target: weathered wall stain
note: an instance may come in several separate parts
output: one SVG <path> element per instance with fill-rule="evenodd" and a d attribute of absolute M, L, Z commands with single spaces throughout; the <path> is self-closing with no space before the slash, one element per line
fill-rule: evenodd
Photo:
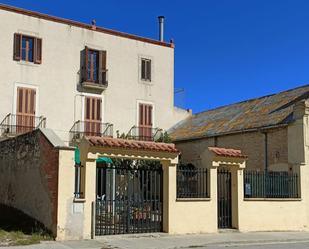
<path fill-rule="evenodd" d="M 58 178 L 58 167 L 59 153 L 58 149 L 53 147 L 43 134 L 39 130 L 0 142 L 0 203 L 19 209 L 28 215 L 36 219 L 42 223 L 51 231 L 56 235 L 57 215 Z"/>

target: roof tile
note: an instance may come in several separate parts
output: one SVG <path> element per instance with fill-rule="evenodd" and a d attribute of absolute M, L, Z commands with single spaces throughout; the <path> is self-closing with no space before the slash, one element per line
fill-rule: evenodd
<path fill-rule="evenodd" d="M 297 88 L 271 95 L 245 101 L 221 107 L 196 114 L 175 125 L 170 131 L 171 138 L 175 141 L 187 140 L 199 138 L 215 136 L 254 129 L 289 124 L 293 119 L 293 107 L 295 103 L 301 100 L 309 98 L 309 85 L 305 85 Z"/>
<path fill-rule="evenodd" d="M 172 153 L 179 153 L 174 144 L 161 143 L 145 141 L 128 140 L 124 139 L 116 138 L 102 137 L 98 137 L 93 136 L 89 137 L 86 137 L 86 140 L 93 146 L 107 147 L 114 148 L 118 148 L 131 149 L 149 151 L 167 152 Z"/>
<path fill-rule="evenodd" d="M 232 149 L 216 147 L 208 147 L 209 150 L 214 153 L 218 156 L 229 157 L 243 158 L 247 158 L 247 156 L 243 154 L 242 154 L 241 150 Z"/>

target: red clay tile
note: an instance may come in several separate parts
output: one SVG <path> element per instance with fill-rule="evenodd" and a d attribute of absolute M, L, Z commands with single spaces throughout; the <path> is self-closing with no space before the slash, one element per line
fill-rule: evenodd
<path fill-rule="evenodd" d="M 87 141 L 93 146 L 116 148 L 131 149 L 149 151 L 167 152 L 174 153 L 179 153 L 174 144 L 161 143 L 145 141 L 128 140 L 124 139 L 117 138 L 99 137 L 91 136 L 93 137 L 86 137 Z"/>
<path fill-rule="evenodd" d="M 243 154 L 242 154 L 241 150 L 231 149 L 216 147 L 208 147 L 209 150 L 219 156 L 228 157 L 246 158 L 247 158 L 247 156 Z"/>

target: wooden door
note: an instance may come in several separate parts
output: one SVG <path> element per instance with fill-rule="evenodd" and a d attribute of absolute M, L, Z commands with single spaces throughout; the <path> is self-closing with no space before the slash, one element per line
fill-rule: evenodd
<path fill-rule="evenodd" d="M 153 139 L 152 136 L 152 118 L 153 120 L 152 111 L 152 105 L 146 104 L 140 104 L 139 107 L 139 140 L 150 141 Z"/>
<path fill-rule="evenodd" d="M 101 116 L 101 108 L 102 102 L 101 98 L 93 97 L 86 97 L 85 100 L 85 120 L 84 124 L 85 130 L 85 134 L 88 136 L 101 136 L 102 129 L 101 126 L 102 117 Z"/>
<path fill-rule="evenodd" d="M 36 90 L 34 89 L 22 87 L 18 87 L 17 90 L 17 100 L 16 121 L 15 120 L 16 127 L 16 132 L 19 133 L 29 132 L 35 128 L 35 117 L 36 95 Z"/>

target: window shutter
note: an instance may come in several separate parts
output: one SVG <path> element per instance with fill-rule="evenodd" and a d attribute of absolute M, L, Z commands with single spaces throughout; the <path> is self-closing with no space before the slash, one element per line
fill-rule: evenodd
<path fill-rule="evenodd" d="M 148 111 L 149 118 L 148 121 L 148 125 L 152 127 L 153 123 L 152 122 L 152 109 L 153 109 L 151 105 L 149 105 L 148 108 L 149 108 Z"/>
<path fill-rule="evenodd" d="M 106 73 L 106 51 L 99 51 L 99 83 L 101 84 L 105 84 L 107 82 Z"/>
<path fill-rule="evenodd" d="M 146 75 L 145 70 L 146 72 L 146 68 L 145 64 L 146 62 L 143 58 L 142 60 L 141 63 L 142 61 L 141 66 L 141 79 L 146 79 Z"/>
<path fill-rule="evenodd" d="M 37 64 L 41 64 L 42 60 L 42 39 L 38 38 L 35 38 L 34 41 L 34 63 Z"/>
<path fill-rule="evenodd" d="M 146 73 L 147 71 L 147 80 L 150 80 L 151 82 L 151 60 L 148 60 L 146 64 L 147 66 Z"/>
<path fill-rule="evenodd" d="M 88 48 L 87 45 L 83 51 L 82 56 L 83 56 L 82 61 L 82 69 L 81 67 L 82 80 L 83 82 L 88 80 Z"/>
<path fill-rule="evenodd" d="M 22 37 L 22 36 L 23 35 L 16 33 L 14 35 L 14 54 L 13 56 L 14 60 L 19 61 L 21 60 L 21 49 L 22 41 L 21 43 Z"/>

